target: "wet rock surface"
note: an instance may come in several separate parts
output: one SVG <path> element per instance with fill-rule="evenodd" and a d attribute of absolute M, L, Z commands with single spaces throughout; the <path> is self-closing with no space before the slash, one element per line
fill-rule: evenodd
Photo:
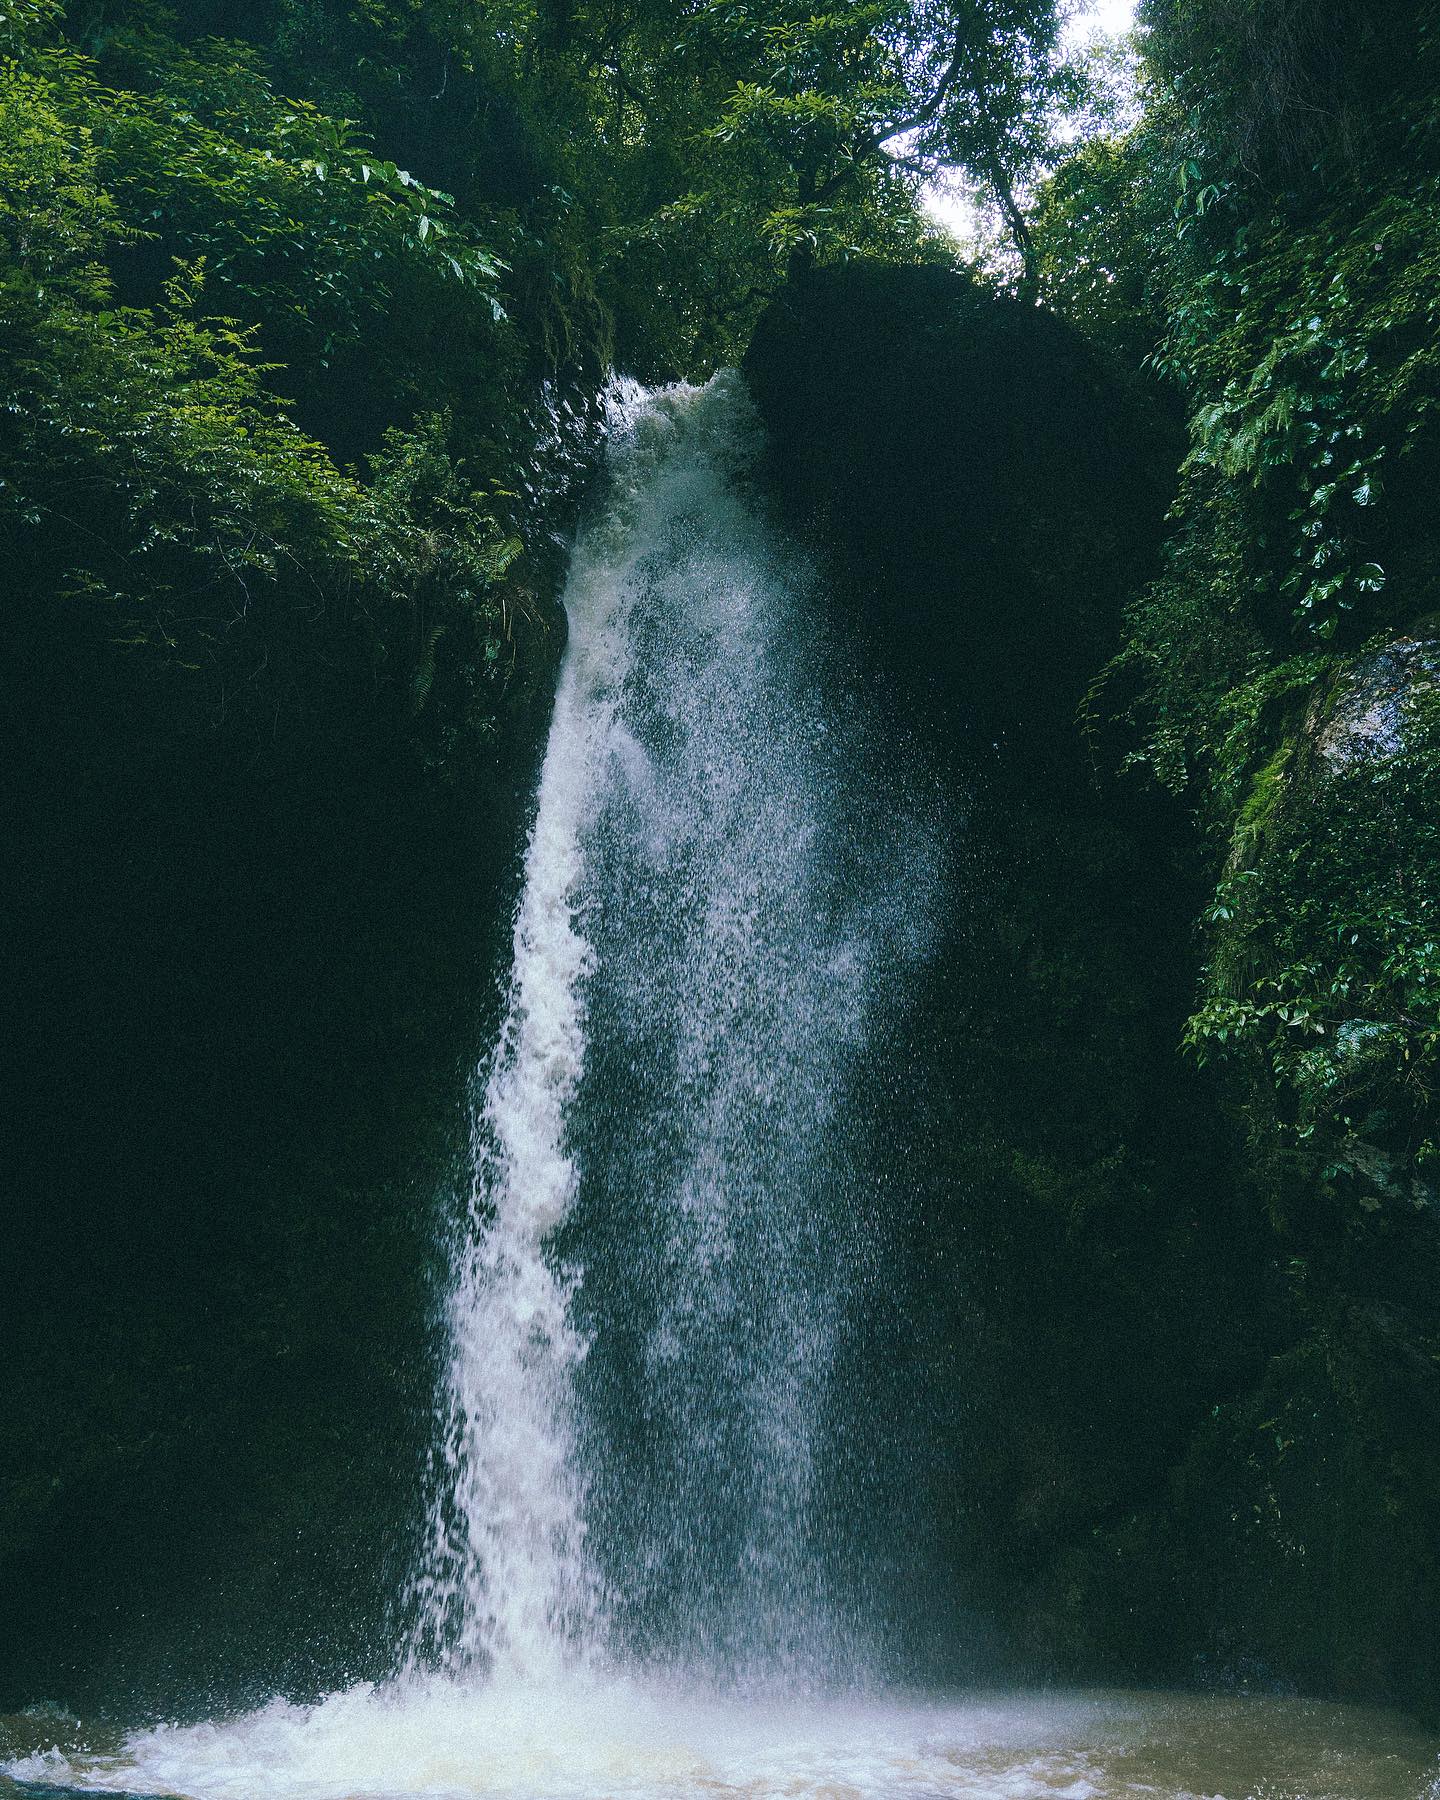
<path fill-rule="evenodd" d="M 776 492 L 823 554 L 845 566 L 855 632 L 905 708 L 950 752 L 972 861 L 957 884 L 955 936 L 936 968 L 927 1023 L 896 1060 L 914 1070 L 915 1161 L 936 1367 L 965 1371 L 962 1396 L 932 1395 L 955 1510 L 951 1545 L 988 1655 L 1002 1645 L 1034 1671 L 1137 1672 L 1225 1687 L 1279 1683 L 1434 1708 L 1437 1421 L 1431 1359 L 1435 1241 L 1427 1186 L 1415 1180 L 1407 1120 L 1374 1072 L 1407 1069 L 1391 1020 L 1353 1013 L 1304 1070 L 1354 1118 L 1323 1147 L 1273 1154 L 1278 1101 L 1262 1061 L 1204 1070 L 1176 1048 L 1200 987 L 1203 947 L 1191 927 L 1214 895 L 1214 872 L 1192 824 L 1116 773 L 1132 745 L 1105 720 L 1126 703 L 1121 612 L 1151 576 L 1175 456 L 1142 393 L 1054 319 L 982 292 L 953 272 L 848 267 L 800 283 L 762 320 L 746 367 L 771 434 Z M 1440 647 L 1423 616 L 1315 704 L 1304 694 L 1253 781 L 1233 874 L 1310 893 L 1329 879 L 1347 905 L 1356 888 L 1333 874 L 1361 829 L 1375 842 L 1371 910 L 1388 920 L 1396 862 L 1376 791 L 1405 741 L 1407 712 L 1440 670 Z M 1398 769 L 1396 843 L 1422 843 L 1434 808 Z M 1255 951 L 1240 909 L 1221 948 L 1243 984 Z M 1275 916 L 1280 936 L 1297 910 L 1288 897 Z M 1329 958 L 1340 935 L 1329 928 L 1313 954 Z"/>
<path fill-rule="evenodd" d="M 1434 688 L 1440 677 L 1440 640 L 1403 638 L 1355 661 L 1318 723 L 1315 742 L 1325 764 L 1332 773 L 1401 753 L 1406 745 L 1406 716 L 1417 693 Z"/>

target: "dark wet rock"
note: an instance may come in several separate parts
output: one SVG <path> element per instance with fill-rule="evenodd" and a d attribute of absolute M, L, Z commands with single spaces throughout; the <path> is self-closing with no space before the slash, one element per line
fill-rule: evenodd
<path fill-rule="evenodd" d="M 1394 756 L 1405 748 L 1407 715 L 1417 694 L 1434 688 L 1440 676 L 1440 640 L 1402 638 L 1355 661 L 1317 722 L 1315 734 L 1318 751 L 1332 774 L 1361 764 Z"/>
<path fill-rule="evenodd" d="M 954 269 L 853 264 L 819 271 L 783 294 L 760 319 L 744 366 L 771 439 L 774 480 L 789 508 L 852 573 L 856 607 L 876 646 L 922 696 L 969 707 L 981 729 L 1069 743 L 1075 707 L 1115 647 L 1117 615 L 1156 552 L 1177 462 L 1171 424 L 1135 382 L 1055 315 L 994 295 Z"/>
<path fill-rule="evenodd" d="M 1176 454 L 1144 390 L 1043 312 L 1000 300 L 950 270 L 830 269 L 787 293 L 762 321 L 746 368 L 769 430 L 778 495 L 821 554 L 841 568 L 858 641 L 971 782 L 949 805 L 966 813 L 969 862 L 955 888 L 956 936 L 937 959 L 926 1016 L 896 1062 L 917 1071 L 913 1163 L 906 1180 L 922 1196 L 927 1300 L 907 1329 L 934 1331 L 934 1366 L 962 1372 L 963 1401 L 928 1394 L 954 1500 L 950 1543 L 975 1640 L 1032 1673 L 1280 1683 L 1405 1701 L 1433 1714 L 1437 1661 L 1435 1557 L 1440 1431 L 1434 1375 L 1435 1216 L 1387 1070 L 1406 1070 L 1400 1021 L 1355 1016 L 1304 1064 L 1308 1092 L 1355 1118 L 1275 1157 L 1276 1098 L 1259 1060 L 1234 1068 L 1229 1089 L 1176 1053 L 1201 978 L 1191 925 L 1214 893 L 1193 828 L 1112 775 L 1132 746 L 1103 722 L 1128 701 L 1121 612 L 1151 572 Z M 1420 617 L 1405 638 L 1350 660 L 1341 681 L 1285 710 L 1235 823 L 1229 873 L 1308 879 L 1353 823 L 1354 784 L 1335 777 L 1409 749 L 1407 713 L 1440 673 L 1440 629 Z M 1229 996 L 1256 975 L 1255 931 L 1239 910 L 1215 941 L 1211 982 Z"/>

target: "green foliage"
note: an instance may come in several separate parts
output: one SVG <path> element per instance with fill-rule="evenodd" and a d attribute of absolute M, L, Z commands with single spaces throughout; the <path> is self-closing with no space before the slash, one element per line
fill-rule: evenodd
<path fill-rule="evenodd" d="M 1331 768 L 1318 746 L 1330 713 L 1391 639 L 1425 632 L 1440 589 L 1440 536 L 1432 499 L 1440 446 L 1440 122 L 1434 77 L 1440 45 L 1433 6 L 1342 27 L 1334 6 L 1297 9 L 1275 0 L 1156 0 L 1150 5 L 1144 117 L 1125 137 L 1088 143 L 1043 191 L 1037 225 L 1051 294 L 1093 334 L 1134 355 L 1184 398 L 1191 433 L 1163 573 L 1132 606 L 1126 644 L 1109 674 L 1142 741 L 1130 758 L 1197 803 L 1216 850 L 1218 884 L 1206 918 L 1210 956 L 1186 1042 L 1199 1056 L 1236 1059 L 1274 1084 L 1275 1107 L 1253 1112 L 1313 1176 L 1363 1202 L 1429 1192 L 1410 1184 L 1433 1153 L 1436 1127 L 1433 895 L 1440 873 L 1430 816 L 1440 792 L 1440 762 L 1421 693 L 1397 747 Z"/>
<path fill-rule="evenodd" d="M 942 161 L 960 159 L 981 179 L 1014 161 L 1006 135 L 1056 61 L 1053 0 L 1008 0 L 1004 7 L 963 0 L 871 0 L 865 5 L 823 9 L 786 0 L 756 6 L 729 0 L 694 0 L 680 8 L 655 0 L 581 1 L 556 25 L 548 11 L 506 13 L 526 72 L 521 104 L 532 107 L 538 91 L 571 125 L 557 152 L 557 178 L 589 213 L 599 247 L 600 286 L 619 317 L 621 352 L 641 371 L 699 372 L 741 355 L 755 316 L 792 268 L 868 254 L 908 263 L 944 253 L 930 243 L 915 204 L 920 182 Z"/>
<path fill-rule="evenodd" d="M 1357 754 L 1338 769 L 1323 769 L 1305 734 L 1283 736 L 1238 812 L 1231 854 L 1207 917 L 1215 948 L 1206 976 L 1206 998 L 1188 1026 L 1187 1041 L 1202 1056 L 1256 1049 L 1296 1100 L 1285 1127 L 1298 1145 L 1319 1137 L 1327 1182 L 1344 1178 L 1363 1206 L 1397 1197 L 1429 1204 L 1440 1089 L 1440 724 L 1433 691 L 1421 689 L 1405 708 L 1401 748 L 1372 758 Z M 1314 683 L 1314 670 L 1290 671 L 1292 692 Z"/>
<path fill-rule="evenodd" d="M 1275 544 L 1271 567 L 1301 626 L 1326 640 L 1335 637 L 1348 613 L 1374 623 L 1388 571 L 1378 559 L 1382 531 L 1375 522 L 1391 470 L 1433 438 L 1440 385 L 1440 224 L 1439 158 L 1412 198 L 1391 194 L 1328 211 L 1304 231 L 1282 217 L 1237 229 L 1197 288 L 1197 308 L 1180 320 L 1156 358 L 1200 394 L 1214 393 L 1194 408 L 1191 462 L 1251 488 L 1257 525 Z M 1410 574 L 1410 608 L 1431 567 Z M 1197 319 L 1228 321 L 1197 331 Z"/>
<path fill-rule="evenodd" d="M 263 302 L 282 284 L 300 288 L 285 266 L 304 267 L 311 291 L 297 309 L 308 318 L 334 311 L 338 330 L 355 336 L 367 311 L 397 296 L 382 284 L 374 295 L 377 261 L 381 281 L 408 265 L 481 292 L 495 318 L 503 315 L 495 288 L 504 266 L 456 213 L 453 200 L 365 147 L 350 121 L 328 117 L 310 105 L 278 97 L 262 77 L 254 54 L 238 46 L 208 46 L 205 56 L 151 38 L 138 45 L 155 88 L 148 95 L 104 94 L 106 165 L 121 203 L 135 217 L 176 232 L 190 248 L 204 252 L 235 293 Z"/>
<path fill-rule="evenodd" d="M 29 655 L 75 661 L 106 689 L 160 684 L 180 731 L 314 730 L 335 705 L 403 724 L 433 697 L 437 657 L 457 661 L 431 757 L 467 734 L 488 737 L 507 673 L 522 500 L 512 471 L 531 426 L 516 387 L 526 352 L 499 299 L 505 266 L 446 197 L 366 148 L 352 125 L 276 95 L 249 49 L 210 41 L 194 50 L 150 31 L 110 38 L 108 72 L 129 69 L 134 87 L 107 85 L 94 63 L 52 40 L 0 65 L 0 281 L 8 403 L 0 419 L 0 533 L 28 610 L 16 626 Z M 367 454 L 365 480 L 341 467 L 315 427 Z"/>
<path fill-rule="evenodd" d="M 79 299 L 102 300 L 109 288 L 101 257 L 108 245 L 129 235 L 112 197 L 102 187 L 99 175 L 100 154 L 89 125 L 72 123 L 63 110 L 60 77 L 77 75 L 80 66 L 75 59 L 53 56 L 41 60 L 39 68 L 12 61 L 0 62 L 0 231 L 6 254 L 0 273 L 7 308 L 45 289 Z"/>
<path fill-rule="evenodd" d="M 1047 303 L 1093 337 L 1113 345 L 1136 364 L 1149 353 L 1163 327 L 1156 292 L 1156 226 L 1165 222 L 1149 179 L 1147 127 L 1137 127 L 1125 136 L 1096 135 L 1062 163 L 1038 189 L 1033 225 L 1040 289 Z"/>
<path fill-rule="evenodd" d="M 0 6 L 0 52 L 15 54 L 52 30 L 65 15 L 65 0 L 5 0 Z"/>
<path fill-rule="evenodd" d="M 200 256 L 290 337 L 276 355 L 307 366 L 363 333 L 370 358 L 403 355 L 386 340 L 390 315 L 423 321 L 435 305 L 425 277 L 452 275 L 503 306 L 502 285 L 533 314 L 542 293 L 524 272 L 542 242 L 542 262 L 585 268 L 618 324 L 622 359 L 641 374 L 694 374 L 742 354 L 751 322 L 791 267 L 873 253 L 908 263 L 940 254 L 915 204 L 922 180 L 942 163 L 961 165 L 983 190 L 1012 199 L 1051 150 L 1056 108 L 1075 99 L 1075 75 L 1058 53 L 1056 0 L 883 0 L 819 10 L 795 0 L 581 1 L 562 10 L 535 0 L 373 0 L 254 0 L 251 33 L 262 52 L 206 36 L 235 26 L 221 0 L 200 0 L 173 19 L 159 7 L 95 0 L 84 10 L 84 41 L 99 54 L 105 79 L 126 95 L 114 147 L 137 214 L 163 229 L 170 254 Z M 359 117 L 400 143 L 426 185 L 368 149 L 347 120 Z M 430 257 L 394 257 L 407 234 Z M 284 68 L 287 93 L 276 94 L 269 69 Z M 312 281 L 285 279 L 299 260 Z"/>
<path fill-rule="evenodd" d="M 1367 148 L 1379 109 L 1398 93 L 1424 94 L 1427 81 L 1421 51 L 1429 53 L 1435 15 L 1427 0 L 1381 0 L 1359 11 L 1343 0 L 1171 0 L 1142 0 L 1141 22 L 1150 28 L 1146 56 L 1166 92 L 1182 101 L 1190 155 L 1204 171 L 1193 178 L 1203 186 L 1221 181 L 1221 168 L 1270 193 L 1325 180 Z"/>
<path fill-rule="evenodd" d="M 204 272 L 197 265 L 174 276 L 162 311 L 60 309 L 32 322 L 11 368 L 15 398 L 0 445 L 10 475 L 0 493 L 0 532 L 13 565 L 26 571 L 33 606 L 55 608 L 53 619 L 33 618 L 28 629 L 41 638 L 73 638 L 141 659 L 153 678 L 191 677 L 174 697 L 194 726 L 236 724 L 242 711 L 274 723 L 276 707 L 298 721 L 322 703 L 337 653 L 356 679 L 404 688 L 438 591 L 451 611 L 482 610 L 499 633 L 500 607 L 490 594 L 516 554 L 478 495 L 461 486 L 445 447 L 444 421 L 423 420 L 417 437 L 394 430 L 373 460 L 368 486 L 338 471 L 320 445 L 302 435 L 267 388 L 249 333 L 197 317 Z"/>

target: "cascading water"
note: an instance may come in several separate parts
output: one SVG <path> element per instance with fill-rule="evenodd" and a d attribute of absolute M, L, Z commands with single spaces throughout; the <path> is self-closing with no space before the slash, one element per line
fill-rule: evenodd
<path fill-rule="evenodd" d="M 827 1604 L 823 1549 L 811 1503 L 835 1320 L 861 1246 L 836 1195 L 845 1156 L 837 1115 L 879 985 L 923 949 L 934 882 L 934 834 L 909 821 L 896 784 L 867 783 L 862 731 L 822 678 L 806 568 L 774 540 L 743 492 L 756 431 L 740 378 L 723 374 L 704 389 L 616 396 L 607 508 L 579 541 L 566 596 L 571 635 L 539 788 L 502 1038 L 478 1085 L 470 1192 L 449 1308 L 450 1360 L 415 1658 L 453 1672 L 552 1679 L 567 1666 L 641 1654 L 716 1677 L 819 1679 L 852 1649 Z"/>
<path fill-rule="evenodd" d="M 952 1800 L 1189 1800 L 1197 1793 L 1321 1800 L 1437 1800 L 1432 1739 L 1398 1720 L 1306 1702 L 1120 1695 L 914 1699 L 865 1678 L 865 1606 L 844 1599 L 912 1470 L 866 1501 L 865 1464 L 906 1450 L 835 1388 L 838 1341 L 891 1304 L 854 1121 L 884 1086 L 876 1045 L 932 926 L 943 834 L 891 765 L 879 767 L 802 562 L 777 542 L 745 495 L 755 427 L 737 376 L 704 387 L 617 397 L 607 506 L 580 537 L 567 594 L 571 630 L 528 852 L 503 1031 L 476 1083 L 470 1179 L 452 1247 L 448 1371 L 438 1415 L 426 1551 L 409 1600 L 417 1623 L 395 1679 L 215 1723 L 140 1730 L 111 1752 L 31 1754 L 0 1774 L 43 1786 L 237 1800 L 685 1799 L 697 1796 Z"/>

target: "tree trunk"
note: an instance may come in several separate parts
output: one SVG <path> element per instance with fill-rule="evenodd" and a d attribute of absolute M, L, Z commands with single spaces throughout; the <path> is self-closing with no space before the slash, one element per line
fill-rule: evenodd
<path fill-rule="evenodd" d="M 997 157 L 988 158 L 987 176 L 995 192 L 1000 209 L 1021 263 L 1021 274 L 1017 287 L 1017 297 L 1026 304 L 1038 304 L 1040 296 L 1039 268 L 1033 238 L 1023 211 Z"/>

